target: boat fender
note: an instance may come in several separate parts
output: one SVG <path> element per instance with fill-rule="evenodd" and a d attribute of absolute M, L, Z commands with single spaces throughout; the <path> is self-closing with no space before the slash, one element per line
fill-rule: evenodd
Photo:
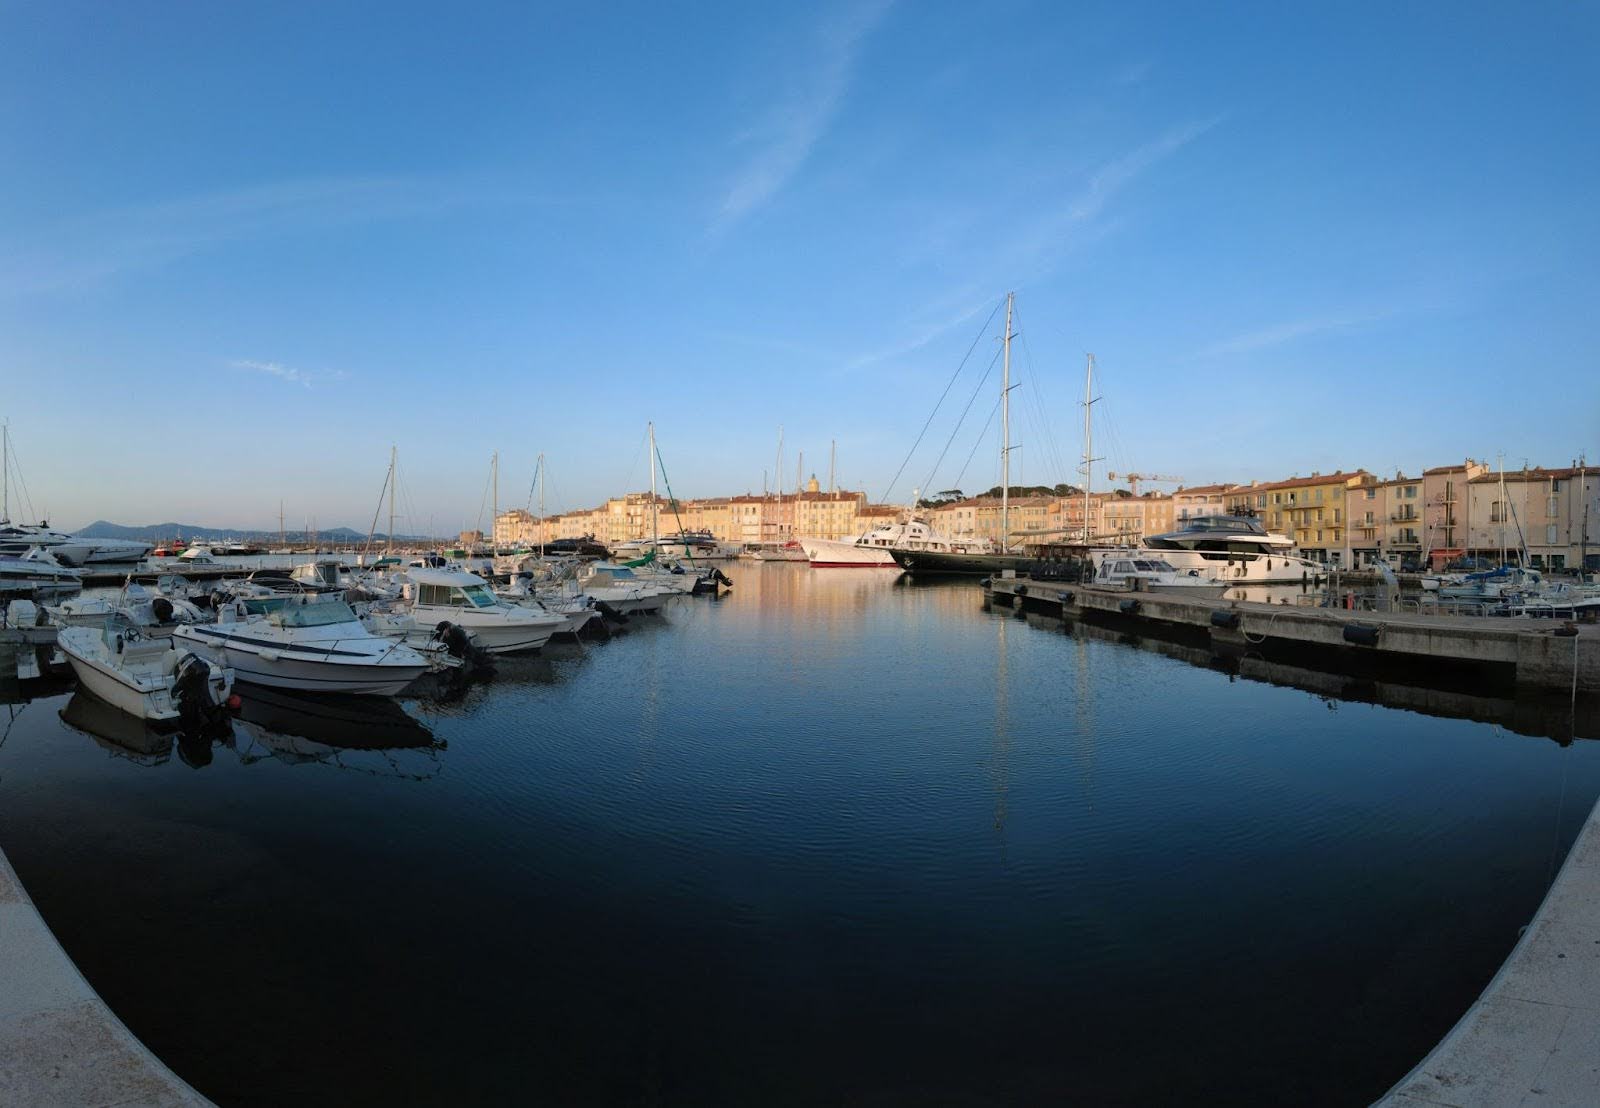
<path fill-rule="evenodd" d="M 1125 614 L 1137 614 L 1140 608 L 1140 601 L 1136 599 L 1130 599 L 1119 602 L 1119 610 Z"/>
<path fill-rule="evenodd" d="M 1221 628 L 1232 630 L 1238 629 L 1240 624 L 1240 614 L 1233 610 L 1214 610 L 1209 617 L 1212 625 Z"/>
<path fill-rule="evenodd" d="M 1028 595 L 1028 589 L 1026 585 L 1019 585 L 1015 587 L 1014 592 L 1016 596 L 1025 597 Z"/>
<path fill-rule="evenodd" d="M 1071 592 L 1064 592 L 1058 595 L 1063 606 L 1074 603 L 1074 594 Z"/>
<path fill-rule="evenodd" d="M 1381 626 L 1352 623 L 1344 625 L 1343 632 L 1344 641 L 1358 645 L 1377 646 L 1380 635 Z"/>

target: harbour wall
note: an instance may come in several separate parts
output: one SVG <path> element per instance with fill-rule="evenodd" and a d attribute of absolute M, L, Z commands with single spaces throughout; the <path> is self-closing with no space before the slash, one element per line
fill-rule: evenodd
<path fill-rule="evenodd" d="M 60 946 L 27 895 L 5 855 L 0 850 L 0 1104 L 38 1106 L 122 1105 L 201 1106 L 211 1104 L 172 1072 L 128 1030 L 90 986 Z"/>

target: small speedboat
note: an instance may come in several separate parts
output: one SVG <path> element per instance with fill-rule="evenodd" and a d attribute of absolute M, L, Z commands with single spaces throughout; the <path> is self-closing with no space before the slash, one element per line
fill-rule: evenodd
<path fill-rule="evenodd" d="M 242 682 L 313 692 L 332 692 L 384 696 L 396 694 L 429 668 L 424 656 L 400 642 L 371 634 L 345 601 L 305 595 L 267 600 L 275 605 L 259 615 L 249 611 L 249 601 L 238 599 L 223 604 L 214 625 L 186 625 L 175 631 L 174 638 L 207 657 L 232 667 Z"/>
<path fill-rule="evenodd" d="M 177 649 L 172 638 L 149 638 L 129 621 L 114 617 L 107 619 L 103 629 L 75 626 L 61 628 L 56 644 L 69 661 L 81 684 L 90 692 L 132 716 L 155 722 L 181 720 L 189 727 L 200 726 L 221 716 L 233 687 L 234 673 L 190 651 Z"/>
<path fill-rule="evenodd" d="M 598 561 L 587 564 L 579 571 L 578 586 L 584 594 L 622 616 L 638 612 L 654 612 L 660 609 L 667 593 L 640 578 L 628 567 L 607 562 Z"/>
<path fill-rule="evenodd" d="M 506 654 L 539 649 L 566 624 L 565 619 L 544 611 L 507 603 L 498 598 L 484 579 L 472 573 L 434 569 L 410 569 L 405 599 L 412 615 L 420 624 L 436 626 L 445 621 L 469 633 L 478 647 L 492 654 Z"/>
<path fill-rule="evenodd" d="M 1163 559 L 1150 556 L 1146 549 L 1121 553 L 1108 553 L 1101 559 L 1092 583 L 1102 587 L 1153 592 L 1170 592 L 1193 596 L 1222 596 L 1230 584 L 1201 576 L 1197 570 L 1182 571 Z"/>

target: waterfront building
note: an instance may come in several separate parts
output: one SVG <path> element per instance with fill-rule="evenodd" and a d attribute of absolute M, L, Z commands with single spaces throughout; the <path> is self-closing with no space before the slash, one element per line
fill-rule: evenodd
<path fill-rule="evenodd" d="M 1486 470 L 1467 481 L 1467 552 L 1497 562 L 1504 550 L 1506 561 L 1522 562 L 1521 552 L 1526 551 L 1526 564 L 1541 571 L 1600 566 L 1600 474 L 1579 462 L 1571 467 L 1552 469 L 1533 467 L 1503 473 Z"/>
<path fill-rule="evenodd" d="M 1467 541 L 1469 499 L 1468 482 L 1488 471 L 1488 466 L 1468 458 L 1463 464 L 1435 467 L 1424 470 L 1423 477 L 1425 551 L 1435 569 L 1465 554 Z"/>
<path fill-rule="evenodd" d="M 848 538 L 859 533 L 858 513 L 866 503 L 866 493 L 841 491 L 822 492 L 814 475 L 806 488 L 797 498 L 795 526 L 799 535 L 808 537 L 835 540 Z"/>
<path fill-rule="evenodd" d="M 950 537 L 984 539 L 1000 544 L 1004 538 L 1008 545 L 1014 546 L 1027 541 L 1029 535 L 1046 529 L 1052 507 L 1058 498 L 1047 496 L 1018 496 L 1009 499 L 1009 537 L 1002 534 L 1006 526 L 1001 497 L 984 495 L 940 505 L 930 511 L 930 521 L 937 530 Z"/>
<path fill-rule="evenodd" d="M 1233 482 L 1177 489 L 1172 496 L 1174 526 L 1180 526 L 1188 520 L 1210 515 L 1219 515 L 1227 513 L 1226 493 L 1238 487 Z"/>
<path fill-rule="evenodd" d="M 1425 496 L 1423 479 L 1397 474 L 1395 478 L 1362 485 L 1349 494 L 1349 528 L 1352 565 L 1365 565 L 1381 559 L 1395 561 L 1420 560 L 1423 550 L 1425 528 L 1424 517 Z"/>
<path fill-rule="evenodd" d="M 1175 496 L 1151 492 L 1140 496 L 1133 496 L 1119 490 L 1106 497 L 1102 504 L 1099 532 L 1105 541 L 1122 546 L 1133 546 L 1142 543 L 1146 536 L 1162 534 L 1174 530 L 1175 514 Z"/>
<path fill-rule="evenodd" d="M 1310 476 L 1265 483 L 1256 482 L 1227 491 L 1223 497 L 1231 513 L 1257 515 L 1269 530 L 1289 536 L 1306 557 L 1332 564 L 1350 565 L 1352 559 L 1348 528 L 1351 492 L 1378 480 L 1365 470 L 1323 474 L 1314 471 Z"/>

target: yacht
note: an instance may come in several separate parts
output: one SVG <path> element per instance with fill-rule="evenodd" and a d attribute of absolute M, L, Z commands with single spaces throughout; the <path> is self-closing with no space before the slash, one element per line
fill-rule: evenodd
<path fill-rule="evenodd" d="M 841 540 L 813 538 L 803 538 L 799 540 L 812 568 L 896 568 L 897 564 L 890 552 L 893 540 L 905 525 L 887 525 L 871 529 L 851 539 Z"/>
<path fill-rule="evenodd" d="M 960 539 L 944 535 L 927 522 L 914 518 L 903 526 L 889 548 L 890 554 L 897 565 L 910 573 L 995 573 L 1023 568 L 1029 560 L 1025 555 L 1005 552 L 989 540 L 980 538 Z"/>
<path fill-rule="evenodd" d="M 468 632 L 480 648 L 492 654 L 537 650 L 566 625 L 566 619 L 546 612 L 502 602 L 484 579 L 472 573 L 438 569 L 410 569 L 407 574 L 410 583 L 406 593 L 406 601 L 414 618 L 422 625 L 450 622 Z"/>
<path fill-rule="evenodd" d="M 1092 583 L 1105 587 L 1154 592 L 1170 592 L 1193 596 L 1221 596 L 1231 586 L 1227 583 L 1202 577 L 1197 570 L 1182 571 L 1163 559 L 1148 556 L 1147 552 L 1137 555 L 1125 551 L 1101 559 Z"/>
<path fill-rule="evenodd" d="M 36 547 L 20 557 L 0 555 L 0 597 L 7 594 L 28 596 L 43 599 L 74 594 L 82 590 L 82 576 L 79 570 L 63 565 L 50 554 Z"/>
<path fill-rule="evenodd" d="M 146 557 L 152 549 L 152 544 L 133 540 L 90 538 L 75 536 L 50 528 L 44 520 L 37 525 L 16 524 L 0 518 L 0 555 L 19 555 L 34 547 L 44 549 L 65 565 L 77 567 L 95 564 L 126 564 L 137 563 Z"/>
<path fill-rule="evenodd" d="M 1270 532 L 1257 518 L 1231 515 L 1210 515 L 1187 520 L 1179 530 L 1146 538 L 1142 547 L 1132 551 L 1096 551 L 1096 561 L 1132 553 L 1139 557 L 1164 559 L 1184 574 L 1194 570 L 1202 578 L 1238 585 L 1277 583 L 1300 583 L 1303 579 L 1324 577 L 1327 571 L 1318 563 L 1300 556 L 1289 536 Z"/>
<path fill-rule="evenodd" d="M 307 594 L 256 602 L 267 609 L 261 616 L 253 613 L 242 598 L 222 605 L 216 625 L 184 625 L 174 632 L 173 639 L 214 662 L 231 667 L 241 681 L 309 692 L 331 692 L 383 696 L 394 695 L 429 668 L 426 658 L 406 645 L 373 635 L 363 626 L 350 606 L 341 600 L 317 598 Z"/>
<path fill-rule="evenodd" d="M 128 714 L 150 721 L 164 722 L 182 719 L 186 725 L 195 726 L 219 718 L 232 690 L 234 673 L 223 666 L 210 664 L 197 654 L 176 649 L 172 638 L 148 638 L 130 622 L 112 616 L 101 629 L 84 626 L 63 627 L 56 641 L 84 688 Z"/>

